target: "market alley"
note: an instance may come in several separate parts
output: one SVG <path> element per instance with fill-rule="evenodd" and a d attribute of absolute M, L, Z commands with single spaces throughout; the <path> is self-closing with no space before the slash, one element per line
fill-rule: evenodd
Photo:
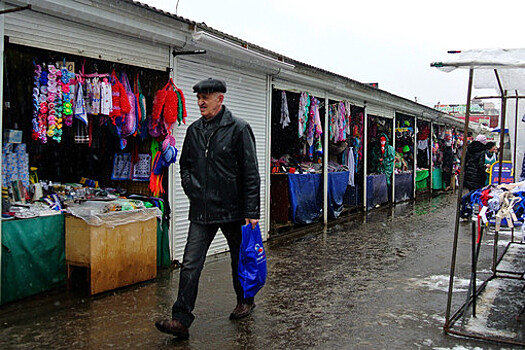
<path fill-rule="evenodd" d="M 339 221 L 325 230 L 312 230 L 266 242 L 269 272 L 267 284 L 256 297 L 256 308 L 251 316 L 241 321 L 229 321 L 228 316 L 235 305 L 235 297 L 231 283 L 229 259 L 225 254 L 209 258 L 203 271 L 195 313 L 196 319 L 190 330 L 190 340 L 179 341 L 156 330 L 154 321 L 168 316 L 177 292 L 179 270 L 162 270 L 156 280 L 91 297 L 80 288 L 67 293 L 63 290 L 5 305 L 0 310 L 0 348 L 55 349 L 290 349 L 476 349 L 509 349 L 513 347 L 448 336 L 443 333 L 454 224 L 456 195 L 442 195 L 434 198 L 404 203 L 391 208 L 379 208 L 366 215 L 359 214 Z M 470 226 L 462 222 L 460 229 L 457 276 L 455 284 L 460 296 L 453 304 L 461 306 L 468 286 Z"/>

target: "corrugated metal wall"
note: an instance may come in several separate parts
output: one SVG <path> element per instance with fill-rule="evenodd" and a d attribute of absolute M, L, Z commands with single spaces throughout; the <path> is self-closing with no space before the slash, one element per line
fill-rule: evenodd
<path fill-rule="evenodd" d="M 372 115 L 389 118 L 393 119 L 395 115 L 394 109 L 389 107 L 381 106 L 373 104 L 367 104 L 365 108 L 366 108 L 366 112 L 368 115 Z"/>
<path fill-rule="evenodd" d="M 22 11 L 5 15 L 5 35 L 9 37 L 9 42 L 43 49 L 110 61 L 119 63 L 160 70 L 165 70 L 169 65 L 170 52 L 169 47 L 156 44 L 122 35 L 117 32 L 110 32 L 78 23 L 67 21 L 67 14 L 60 18 L 32 11 Z"/>
<path fill-rule="evenodd" d="M 187 125 L 200 118 L 196 97 L 192 89 L 193 85 L 199 81 L 211 77 L 218 78 L 226 81 L 228 90 L 226 94 L 224 103 L 232 112 L 235 116 L 245 119 L 250 123 L 256 139 L 257 153 L 261 178 L 261 231 L 265 240 L 266 228 L 264 224 L 266 185 L 266 180 L 265 176 L 267 167 L 266 152 L 267 84 L 266 75 L 250 75 L 245 71 L 236 71 L 230 68 L 210 65 L 210 63 L 205 64 L 197 58 L 180 58 L 177 65 L 175 81 L 178 87 L 182 89 L 186 97 L 186 105 L 188 114 Z M 180 185 L 179 162 L 175 166 L 175 175 L 173 213 L 175 221 L 175 237 L 173 251 L 173 258 L 181 261 L 186 241 L 189 224 L 188 220 L 189 202 Z M 219 232 L 209 250 L 208 256 L 228 250 L 227 242 Z M 187 126 L 182 125 L 176 128 L 177 148 L 182 147 Z"/>

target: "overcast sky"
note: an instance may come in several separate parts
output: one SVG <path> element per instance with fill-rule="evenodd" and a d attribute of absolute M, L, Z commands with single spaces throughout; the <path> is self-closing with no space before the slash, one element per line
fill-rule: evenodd
<path fill-rule="evenodd" d="M 305 63 L 366 83 L 377 82 L 380 88 L 397 95 L 431 106 L 439 102 L 443 104 L 462 104 L 466 103 L 467 71 L 445 73 L 429 66 L 431 62 L 449 58 L 448 50 L 462 50 L 476 48 L 514 48 L 525 47 L 525 0 L 494 1 L 490 0 L 369 0 L 355 1 L 333 0 L 267 0 L 259 1 L 237 0 L 179 0 L 177 9 L 177 0 L 142 0 L 140 1 L 197 22 L 205 22 L 208 26 Z"/>

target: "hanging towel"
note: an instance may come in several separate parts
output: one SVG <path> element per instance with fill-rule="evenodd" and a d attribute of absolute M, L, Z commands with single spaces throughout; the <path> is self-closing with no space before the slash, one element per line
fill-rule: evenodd
<path fill-rule="evenodd" d="M 94 77 L 91 83 L 92 96 L 91 113 L 92 115 L 96 115 L 100 114 L 101 91 L 100 86 L 100 81 L 98 77 Z"/>
<path fill-rule="evenodd" d="M 287 100 L 286 93 L 285 91 L 282 91 L 281 96 L 281 114 L 280 125 L 281 123 L 283 129 L 289 125 L 290 123 L 289 111 L 288 106 Z"/>
<path fill-rule="evenodd" d="M 348 147 L 345 153 L 346 157 L 346 165 L 348 168 L 349 172 L 349 176 L 348 185 L 353 186 L 355 186 L 354 178 L 355 172 L 355 167 L 354 152 L 353 147 Z"/>
<path fill-rule="evenodd" d="M 86 107 L 83 90 L 82 85 L 79 81 L 77 85 L 77 86 L 75 106 L 75 110 L 74 115 L 75 117 L 86 125 L 88 124 L 87 114 L 86 111 Z"/>
<path fill-rule="evenodd" d="M 107 79 L 104 79 L 100 84 L 100 114 L 109 116 L 113 108 L 112 101 L 112 90 L 111 85 Z"/>

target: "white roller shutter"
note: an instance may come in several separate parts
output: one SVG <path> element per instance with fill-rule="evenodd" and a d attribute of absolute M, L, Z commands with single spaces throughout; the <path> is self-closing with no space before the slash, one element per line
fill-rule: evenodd
<path fill-rule="evenodd" d="M 95 27 L 69 21 L 66 14 L 62 18 L 27 10 L 10 14 L 5 16 L 5 34 L 9 39 L 10 43 L 33 47 L 58 52 L 114 62 L 159 70 L 165 70 L 169 65 L 170 54 L 169 46 L 160 45 L 152 42 L 135 38 Z"/>
<path fill-rule="evenodd" d="M 266 229 L 264 225 L 265 205 L 266 171 L 268 163 L 265 150 L 266 146 L 267 90 L 267 77 L 263 74 L 253 74 L 243 71 L 234 71 L 229 67 L 213 66 L 194 57 L 192 58 L 180 58 L 177 64 L 175 81 L 178 87 L 182 89 L 186 97 L 187 119 L 187 124 L 176 128 L 177 147 L 181 149 L 188 124 L 189 125 L 200 117 L 196 97 L 192 89 L 193 85 L 199 81 L 210 77 L 219 78 L 226 82 L 228 90 L 226 94 L 224 103 L 232 112 L 234 116 L 242 118 L 249 122 L 255 135 L 261 180 L 261 231 L 265 240 Z M 175 236 L 172 256 L 181 262 L 189 226 L 188 216 L 189 208 L 189 202 L 181 187 L 179 162 L 175 166 L 175 175 L 173 211 L 175 222 Z M 211 245 L 208 256 L 229 250 L 227 243 L 223 235 L 219 232 Z"/>
<path fill-rule="evenodd" d="M 366 108 L 366 112 L 368 115 L 372 115 L 389 118 L 393 119 L 395 115 L 394 109 L 392 108 L 387 107 L 374 104 L 367 104 L 365 108 Z"/>

